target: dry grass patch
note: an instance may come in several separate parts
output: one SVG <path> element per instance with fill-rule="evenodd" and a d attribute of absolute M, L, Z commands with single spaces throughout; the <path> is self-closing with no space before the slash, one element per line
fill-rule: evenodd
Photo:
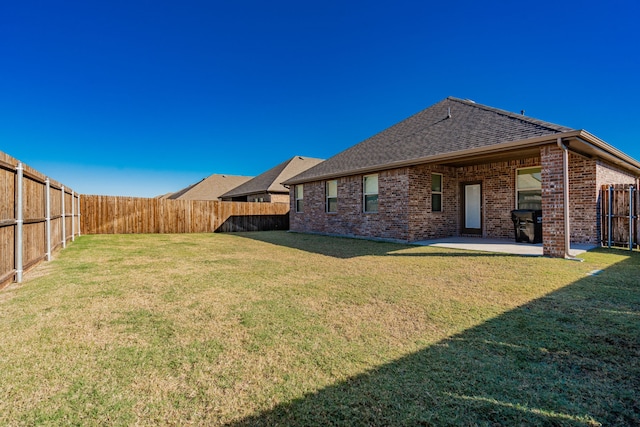
<path fill-rule="evenodd" d="M 168 425 L 237 423 L 241 425 L 412 424 L 463 425 L 476 424 L 623 424 L 639 415 L 637 387 L 640 300 L 637 281 L 638 253 L 598 252 L 588 254 L 584 263 L 538 258 L 525 258 L 277 232 L 226 234 L 82 236 L 53 261 L 38 268 L 22 286 L 3 291 L 0 306 L 0 424 L 13 425 Z M 601 276 L 587 277 L 593 269 L 606 269 Z"/>

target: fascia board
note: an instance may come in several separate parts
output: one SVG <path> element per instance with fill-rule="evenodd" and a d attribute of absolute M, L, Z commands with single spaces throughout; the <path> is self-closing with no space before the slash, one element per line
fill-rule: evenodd
<path fill-rule="evenodd" d="M 482 155 L 499 153 L 516 149 L 533 147 L 557 142 L 557 138 L 567 138 L 579 136 L 579 131 L 568 132 L 552 134 L 539 137 L 497 144 L 485 147 L 481 147 L 437 155 L 397 162 L 388 163 L 364 168 L 354 169 L 344 172 L 334 173 L 301 180 L 291 179 L 282 183 L 286 185 L 294 185 L 303 183 L 337 178 L 347 176 L 351 176 L 423 164 L 440 163 Z"/>

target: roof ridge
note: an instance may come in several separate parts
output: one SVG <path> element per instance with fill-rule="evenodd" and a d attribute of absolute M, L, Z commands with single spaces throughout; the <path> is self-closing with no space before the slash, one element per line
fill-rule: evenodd
<path fill-rule="evenodd" d="M 461 103 L 465 105 L 485 110 L 523 122 L 540 126 L 553 131 L 557 131 L 576 130 L 571 128 L 546 121 L 527 116 L 502 109 L 478 103 L 469 99 L 465 100 L 457 97 L 450 96 L 446 98 L 452 101 Z"/>

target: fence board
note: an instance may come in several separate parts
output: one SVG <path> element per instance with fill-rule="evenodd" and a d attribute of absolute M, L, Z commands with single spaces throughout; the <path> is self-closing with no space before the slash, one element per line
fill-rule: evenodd
<path fill-rule="evenodd" d="M 604 246 L 612 245 L 632 248 L 638 246 L 640 241 L 638 222 L 638 209 L 640 206 L 640 196 L 638 191 L 634 188 L 632 200 L 630 197 L 630 185 L 603 185 L 601 188 L 602 213 L 601 218 L 601 228 L 602 232 L 601 243 Z M 631 212 L 633 217 L 629 216 Z"/>
<path fill-rule="evenodd" d="M 22 208 L 21 212 L 22 222 L 17 221 L 17 215 L 18 181 L 19 177 L 17 165 L 21 162 L 5 153 L 0 152 L 0 289 L 12 280 L 20 279 L 21 274 L 45 259 L 47 254 L 46 200 L 47 196 L 46 187 L 47 177 L 28 165 L 22 164 L 22 178 L 20 182 L 22 189 Z M 52 251 L 65 239 L 72 239 L 77 230 L 72 229 L 70 225 L 67 231 L 67 236 L 62 236 L 61 217 L 61 184 L 56 181 L 49 180 L 51 184 L 49 198 L 51 205 L 51 218 L 58 218 L 51 221 L 51 233 Z M 20 233 L 22 237 L 22 248 L 17 257 L 18 240 Z M 77 206 L 77 195 L 72 196 L 69 189 L 68 201 L 74 200 Z"/>
<path fill-rule="evenodd" d="M 81 196 L 81 234 L 127 234 L 158 233 L 181 233 L 288 229 L 288 221 L 289 205 L 280 203 L 259 203 L 181 200 L 123 197 L 116 196 L 85 195 Z"/>

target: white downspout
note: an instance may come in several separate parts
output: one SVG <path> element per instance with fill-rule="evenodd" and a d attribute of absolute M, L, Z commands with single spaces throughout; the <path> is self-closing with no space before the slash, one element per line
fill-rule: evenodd
<path fill-rule="evenodd" d="M 564 258 L 572 260 L 583 261 L 583 260 L 570 255 L 570 221 L 569 198 L 569 174 L 568 149 L 563 143 L 560 137 L 557 140 L 558 147 L 562 149 L 563 155 L 563 199 L 564 221 Z"/>

